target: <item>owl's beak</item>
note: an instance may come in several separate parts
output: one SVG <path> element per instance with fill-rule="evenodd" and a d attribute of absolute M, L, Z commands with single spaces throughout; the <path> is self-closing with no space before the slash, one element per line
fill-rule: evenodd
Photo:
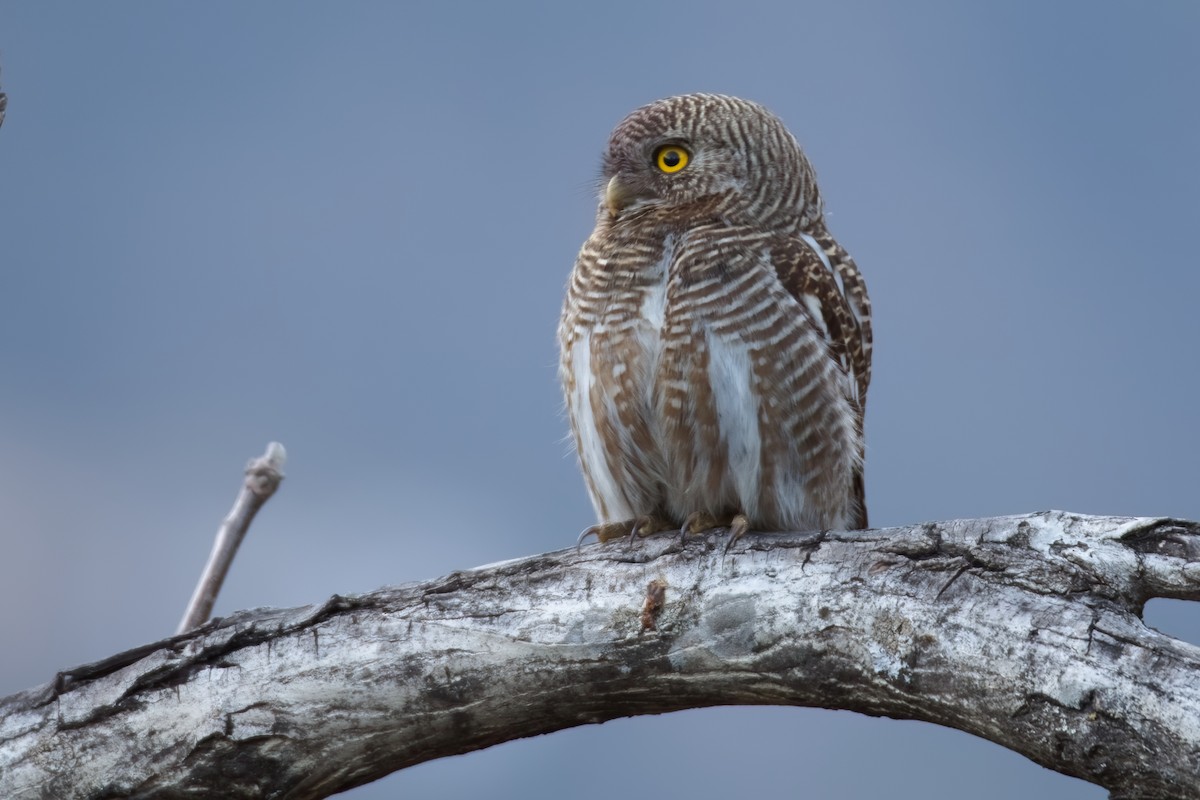
<path fill-rule="evenodd" d="M 619 176 L 615 176 L 608 182 L 605 192 L 605 202 L 614 218 L 637 197 L 628 185 L 620 182 Z"/>

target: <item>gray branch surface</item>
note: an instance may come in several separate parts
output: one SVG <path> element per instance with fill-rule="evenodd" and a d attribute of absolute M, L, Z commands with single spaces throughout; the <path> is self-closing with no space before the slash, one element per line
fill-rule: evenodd
<path fill-rule="evenodd" d="M 559 551 L 297 609 L 246 611 L 97 663 L 62 672 L 48 685 L 0 700 L 0 798 L 321 798 L 412 765 L 506 741 L 618 717 L 728 704 L 815 706 L 938 723 L 990 739 L 1052 769 L 1107 787 L 1114 798 L 1200 798 L 1200 649 L 1145 627 L 1139 615 L 1149 597 L 1200 599 L 1200 524 L 1166 519 L 1103 518 L 1050 512 L 1023 516 L 946 522 L 858 533 L 748 534 L 723 558 L 724 536 L 665 537 Z"/>

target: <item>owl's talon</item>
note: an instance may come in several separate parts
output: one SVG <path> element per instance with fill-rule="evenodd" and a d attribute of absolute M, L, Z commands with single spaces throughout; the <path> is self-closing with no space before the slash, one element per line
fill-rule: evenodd
<path fill-rule="evenodd" d="M 632 521 L 628 537 L 628 546 L 631 546 L 637 537 L 647 537 L 665 531 L 673 530 L 673 524 L 655 515 L 644 515 L 636 518 Z"/>
<path fill-rule="evenodd" d="M 681 546 L 686 540 L 688 535 L 711 529 L 719 526 L 719 521 L 710 514 L 703 511 L 695 511 L 688 515 L 680 529 L 679 534 L 679 539 Z"/>
<path fill-rule="evenodd" d="M 576 548 L 577 550 L 581 549 L 584 542 L 588 537 L 593 535 L 597 536 L 598 541 L 602 541 L 600 538 L 599 527 L 601 526 L 593 525 L 586 528 L 580 533 L 577 539 Z"/>
<path fill-rule="evenodd" d="M 588 536 L 595 535 L 599 543 L 604 543 L 618 539 L 626 539 L 631 542 L 638 536 L 648 536 L 666 530 L 671 530 L 674 526 L 653 515 L 643 515 L 632 519 L 615 522 L 602 522 L 591 526 L 582 532 L 577 541 L 578 548 Z"/>
<path fill-rule="evenodd" d="M 748 531 L 750 527 L 748 518 L 743 514 L 739 513 L 733 517 L 729 525 L 730 531 L 730 536 L 724 549 L 724 554 L 727 554 L 734 543 L 739 539 Z"/>
<path fill-rule="evenodd" d="M 647 516 L 640 516 L 633 519 L 626 541 L 626 548 L 632 548 L 635 538 L 639 535 L 649 535 L 641 532 L 642 526 L 650 526 L 651 518 Z"/>

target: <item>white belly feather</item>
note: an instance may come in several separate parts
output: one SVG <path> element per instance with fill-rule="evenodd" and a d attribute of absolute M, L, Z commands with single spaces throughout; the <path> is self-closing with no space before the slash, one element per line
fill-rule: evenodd
<path fill-rule="evenodd" d="M 708 331 L 706 336 L 709 353 L 708 378 L 717 412 L 719 436 L 726 449 L 728 474 L 722 485 L 726 492 L 732 490 L 736 497 L 712 498 L 707 501 L 716 505 L 735 505 L 752 518 L 757 518 L 761 463 L 761 443 L 758 426 L 758 400 L 751 390 L 753 377 L 750 352 L 739 336 L 722 336 Z"/>

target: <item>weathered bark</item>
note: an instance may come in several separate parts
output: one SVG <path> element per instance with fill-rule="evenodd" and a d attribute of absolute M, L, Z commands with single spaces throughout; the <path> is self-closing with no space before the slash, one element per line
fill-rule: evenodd
<path fill-rule="evenodd" d="M 694 537 L 683 547 L 671 537 L 561 551 L 299 609 L 244 611 L 194 630 L 57 676 L 53 683 L 0 701 L 0 796 L 7 798 L 323 797 L 417 763 L 522 737 L 619 717 L 730 703 L 816 706 L 934 722 L 984 736 L 1053 769 L 1107 787 L 1115 798 L 1200 798 L 1200 649 L 1144 627 L 1139 612 L 1149 597 L 1200 598 L 1200 525 L 1170 520 L 1098 518 L 1051 512 L 1018 517 L 957 521 L 859 533 L 747 535 L 722 557 L 722 535 Z"/>

